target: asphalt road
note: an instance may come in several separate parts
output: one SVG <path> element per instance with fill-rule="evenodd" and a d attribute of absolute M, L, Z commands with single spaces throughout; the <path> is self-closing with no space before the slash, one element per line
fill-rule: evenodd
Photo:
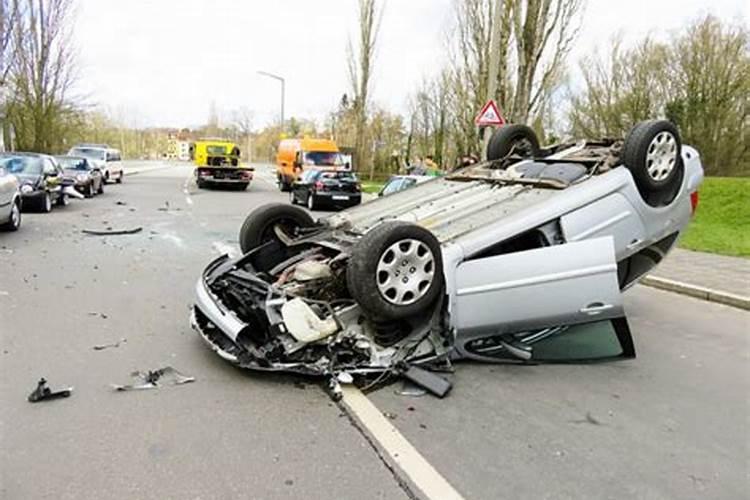
<path fill-rule="evenodd" d="M 188 182 L 189 166 L 129 165 L 141 171 L 92 200 L 77 200 L 51 214 L 25 214 L 21 232 L 0 234 L 0 495 L 8 499 L 357 498 L 407 498 L 407 493 L 364 438 L 318 386 L 304 379 L 244 373 L 227 365 L 207 349 L 187 325 L 194 282 L 209 259 L 236 245 L 237 231 L 247 212 L 260 203 L 287 199 L 269 183 L 271 173 L 261 168 L 248 192 L 198 191 Z M 465 498 L 740 498 L 748 494 L 749 317 L 746 312 L 638 286 L 625 296 L 639 356 L 635 361 L 582 366 L 514 366 L 458 365 L 452 394 L 444 400 L 398 396 L 393 385 L 368 396 L 423 455 Z M 139 392 L 115 393 L 108 384 L 130 382 L 130 371 L 160 368 L 168 364 L 196 378 L 195 383 Z M 26 397 L 43 375 L 53 388 L 75 385 L 72 398 L 37 404 L 26 403 Z M 135 235 L 104 237 L 83 235 L 81 229 L 144 229 Z M 93 345 L 119 342 L 119 347 L 93 351 Z"/>

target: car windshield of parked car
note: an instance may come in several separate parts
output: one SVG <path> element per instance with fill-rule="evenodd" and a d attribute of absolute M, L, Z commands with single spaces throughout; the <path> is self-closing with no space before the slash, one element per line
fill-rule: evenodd
<path fill-rule="evenodd" d="M 83 156 L 90 159 L 101 160 L 106 160 L 106 151 L 98 148 L 93 148 L 78 147 L 71 149 L 70 154 L 73 155 Z"/>
<path fill-rule="evenodd" d="M 66 170 L 73 170 L 86 171 L 90 170 L 89 166 L 85 160 L 80 158 L 62 157 L 57 157 L 57 160 L 61 167 Z"/>
<path fill-rule="evenodd" d="M 322 166 L 338 166 L 342 165 L 341 156 L 338 152 L 304 152 L 304 164 Z"/>
<path fill-rule="evenodd" d="M 22 157 L 4 157 L 0 158 L 0 167 L 10 174 L 23 174 L 36 175 L 41 174 L 42 168 L 41 162 L 38 158 L 30 157 Z"/>

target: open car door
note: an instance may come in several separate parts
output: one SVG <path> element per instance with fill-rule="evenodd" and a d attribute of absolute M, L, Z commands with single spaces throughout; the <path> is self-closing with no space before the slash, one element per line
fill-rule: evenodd
<path fill-rule="evenodd" d="M 633 344 L 625 318 L 617 278 L 617 268 L 612 237 L 595 239 L 470 260 L 459 265 L 456 271 L 455 315 L 458 329 L 456 347 L 461 357 L 490 361 L 509 360 L 540 362 L 577 362 L 634 357 Z"/>

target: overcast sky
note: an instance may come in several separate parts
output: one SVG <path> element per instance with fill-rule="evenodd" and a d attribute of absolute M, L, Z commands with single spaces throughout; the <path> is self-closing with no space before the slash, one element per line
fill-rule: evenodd
<path fill-rule="evenodd" d="M 206 122 L 212 100 L 224 117 L 233 109 L 244 105 L 254 110 L 256 127 L 261 127 L 279 118 L 279 82 L 257 75 L 259 69 L 283 75 L 287 80 L 286 115 L 320 119 L 333 109 L 348 86 L 346 59 L 347 38 L 356 31 L 356 0 L 79 0 L 75 21 L 74 37 L 80 56 L 80 89 L 90 102 L 114 111 L 134 126 L 196 126 Z M 437 71 L 444 60 L 446 30 L 452 25 L 453 0 L 387 0 L 379 38 L 373 88 L 374 102 L 393 110 L 402 112 L 408 95 L 424 76 Z M 740 0 L 588 0 L 581 34 L 569 64 L 598 46 L 605 47 L 612 34 L 619 31 L 627 43 L 649 33 L 661 37 L 696 17 L 710 12 L 723 19 L 748 21 L 748 2 Z"/>

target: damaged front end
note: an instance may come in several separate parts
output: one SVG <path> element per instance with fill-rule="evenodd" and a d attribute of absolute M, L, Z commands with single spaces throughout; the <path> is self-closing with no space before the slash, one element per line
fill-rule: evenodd
<path fill-rule="evenodd" d="M 418 370 L 414 365 L 448 366 L 449 360 L 445 334 L 447 330 L 441 305 L 413 318 L 378 322 L 361 308 L 348 292 L 346 277 L 348 256 L 346 242 L 332 243 L 335 239 L 312 236 L 293 239 L 276 229 L 279 236 L 238 258 L 220 257 L 208 265 L 196 287 L 196 302 L 192 312 L 191 325 L 221 357 L 243 368 L 265 371 L 281 371 L 329 378 L 329 387 L 336 393 L 338 381 L 369 385 L 386 381 L 391 375 L 404 374 L 409 378 Z"/>

